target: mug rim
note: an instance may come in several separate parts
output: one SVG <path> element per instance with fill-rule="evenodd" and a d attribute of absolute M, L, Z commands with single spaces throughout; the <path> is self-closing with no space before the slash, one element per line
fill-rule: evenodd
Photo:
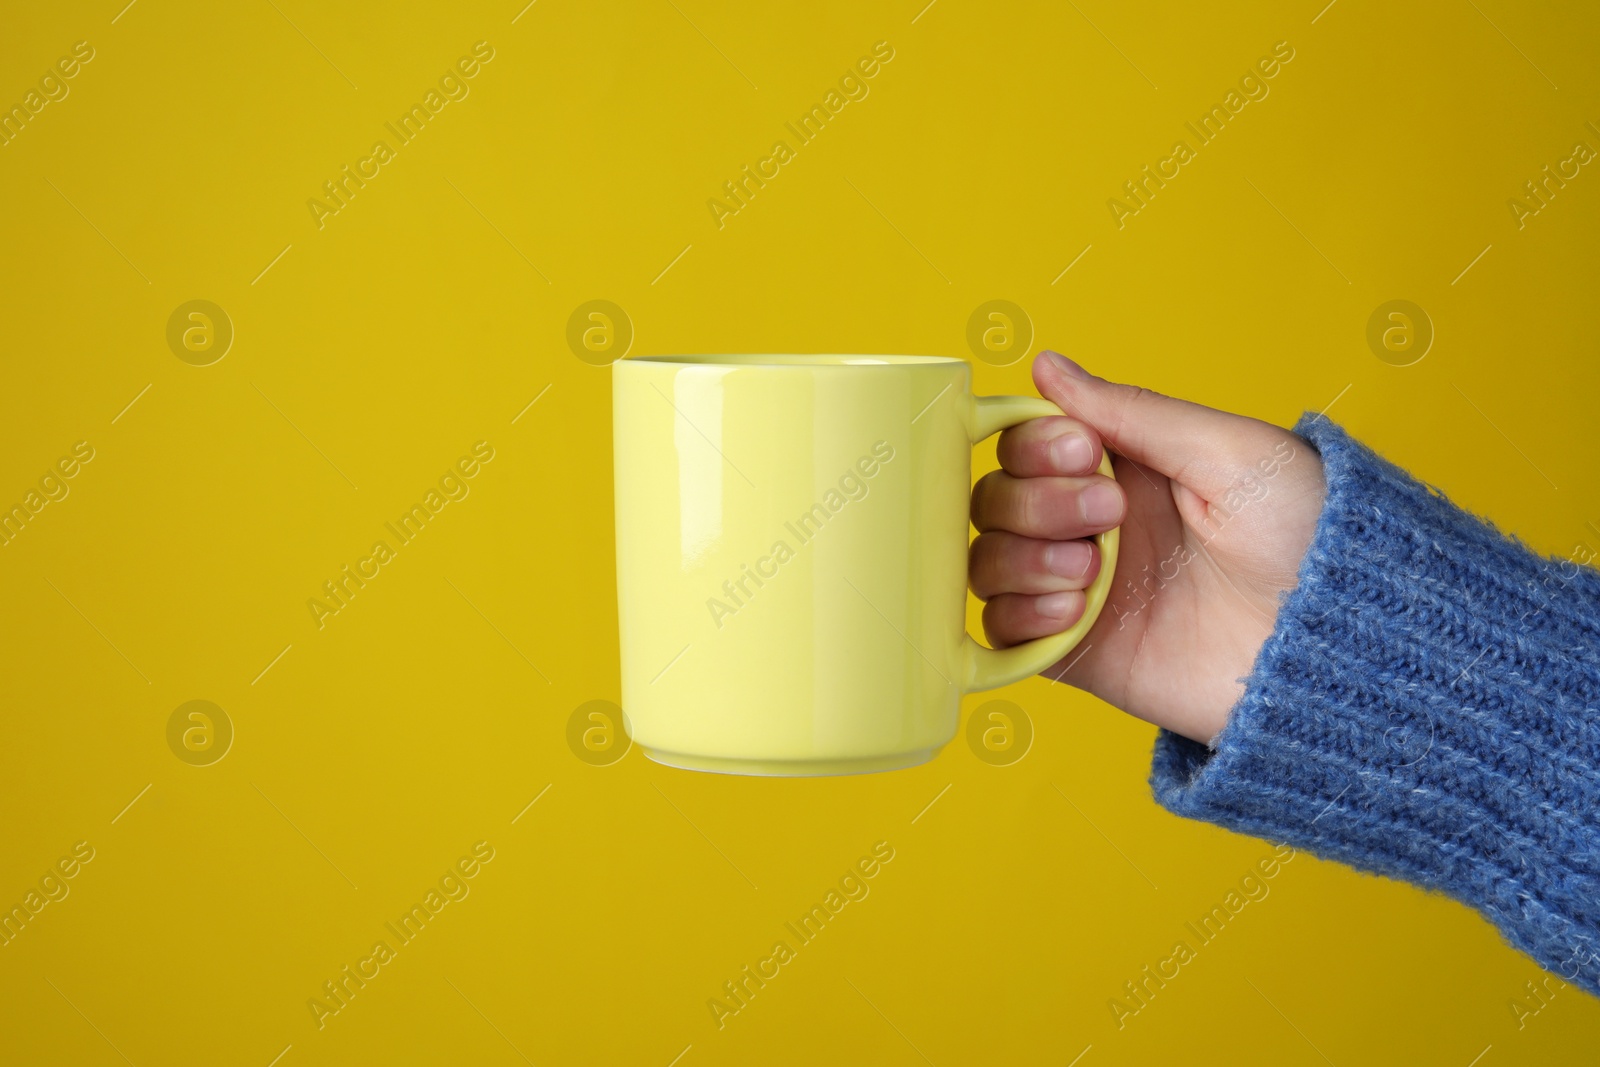
<path fill-rule="evenodd" d="M 700 354 L 672 354 L 626 357 L 616 361 L 615 365 L 645 363 L 673 366 L 752 367 L 775 369 L 797 368 L 810 369 L 830 367 L 844 369 L 879 366 L 892 367 L 969 365 L 967 360 L 954 357 L 901 354 L 813 353 L 704 353 Z"/>

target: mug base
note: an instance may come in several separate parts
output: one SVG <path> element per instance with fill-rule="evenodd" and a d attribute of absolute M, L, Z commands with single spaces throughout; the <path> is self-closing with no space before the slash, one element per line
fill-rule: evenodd
<path fill-rule="evenodd" d="M 642 745 L 641 750 L 647 758 L 659 764 L 685 770 L 748 776 L 785 777 L 837 776 L 881 772 L 908 768 L 928 762 L 937 752 L 931 748 L 873 757 L 811 760 L 748 759 L 706 756 L 656 750 Z"/>

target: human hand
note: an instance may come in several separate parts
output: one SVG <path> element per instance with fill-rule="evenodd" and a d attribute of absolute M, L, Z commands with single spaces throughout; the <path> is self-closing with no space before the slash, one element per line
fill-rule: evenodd
<path fill-rule="evenodd" d="M 1080 645 L 1044 674 L 1083 688 L 1122 710 L 1194 740 L 1208 742 L 1220 732 L 1264 641 L 1272 633 L 1281 596 L 1292 588 L 1322 508 L 1325 486 L 1320 458 L 1302 439 L 1270 424 L 1094 377 L 1066 358 L 1047 352 L 1036 358 L 1032 373 L 1040 393 L 1068 415 L 1035 419 L 1002 433 L 997 447 L 1002 469 L 980 479 L 972 494 L 972 522 L 980 532 L 970 549 L 969 576 L 973 592 L 985 601 L 984 630 L 996 648 L 1065 630 L 1084 613 L 1084 593 L 1100 567 L 1098 548 L 1087 538 L 1122 524 L 1117 572 L 1103 611 Z M 1111 448 L 1117 482 L 1095 474 L 1104 447 Z"/>

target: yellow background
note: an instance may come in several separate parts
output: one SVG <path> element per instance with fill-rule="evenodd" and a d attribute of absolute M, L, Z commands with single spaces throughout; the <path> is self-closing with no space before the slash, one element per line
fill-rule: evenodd
<path fill-rule="evenodd" d="M 617 696 L 608 371 L 577 359 L 564 337 L 574 307 L 604 297 L 632 318 L 634 351 L 876 351 L 966 355 L 966 318 L 990 298 L 1022 305 L 1038 337 L 1106 375 L 1284 423 L 1323 406 L 1362 438 L 1547 553 L 1600 543 L 1593 430 L 1600 179 L 1589 165 L 1520 231 L 1505 202 L 1581 139 L 1600 149 L 1599 21 L 1573 4 L 1266 2 L 1231 11 L 1115 4 L 711 4 L 704 0 L 370 5 L 327 12 L 301 0 L 222 4 L 17 6 L 0 41 L 0 102 L 19 102 L 55 60 L 86 39 L 96 55 L 0 154 L 5 217 L 0 502 L 17 503 L 76 441 L 97 455 L 0 555 L 5 716 L 0 900 L 9 906 L 80 839 L 98 854 L 0 955 L 1 1059 L 18 1063 L 636 1063 L 1154 1063 L 1546 1063 L 1592 1056 L 1600 1004 L 1569 987 L 1520 1028 L 1510 1004 L 1540 972 L 1461 905 L 1300 856 L 1121 1031 L 1106 1004 L 1235 886 L 1270 845 L 1165 815 L 1144 785 L 1152 731 L 1083 695 L 1035 678 L 998 694 L 1027 709 L 1037 736 L 1022 762 L 990 767 L 959 738 L 932 765 L 862 778 L 771 781 L 671 772 L 630 753 L 611 767 L 584 764 L 564 741 L 573 708 Z M 470 489 L 319 632 L 305 604 L 479 439 L 497 450 Z M 320 1031 L 306 1004 L 479 839 L 497 850 L 470 889 Z M 881 39 L 896 50 L 869 89 L 720 231 L 705 204 Z M 896 859 L 721 1032 L 705 1004 L 880 839 Z M 1282 39 L 1297 53 L 1256 101 L 1120 231 L 1105 204 Z M 496 57 L 320 231 L 305 204 L 481 39 Z M 1366 347 L 1368 314 L 1395 297 L 1424 307 L 1438 335 L 1420 364 L 1395 368 Z M 189 767 L 166 746 L 167 717 L 191 698 L 225 708 L 237 735 L 220 763 Z M 167 317 L 191 298 L 217 302 L 237 330 L 225 359 L 195 368 L 167 348 Z M 974 363 L 978 392 L 1025 391 L 1028 366 Z"/>

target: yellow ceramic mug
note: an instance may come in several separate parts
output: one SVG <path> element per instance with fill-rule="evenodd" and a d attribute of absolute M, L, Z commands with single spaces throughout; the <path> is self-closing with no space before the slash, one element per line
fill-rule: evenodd
<path fill-rule="evenodd" d="M 997 431 L 1060 410 L 1039 397 L 973 397 L 965 361 L 925 356 L 716 355 L 631 358 L 612 365 L 622 700 L 632 738 L 654 761 L 687 769 L 763 775 L 827 775 L 896 769 L 926 762 L 957 733 L 961 695 L 1005 685 L 1043 670 L 1078 643 L 1106 601 L 1116 562 L 1119 530 L 1098 536 L 1102 562 L 1082 619 L 1067 631 L 997 652 L 979 645 L 965 631 L 972 445 Z"/>

